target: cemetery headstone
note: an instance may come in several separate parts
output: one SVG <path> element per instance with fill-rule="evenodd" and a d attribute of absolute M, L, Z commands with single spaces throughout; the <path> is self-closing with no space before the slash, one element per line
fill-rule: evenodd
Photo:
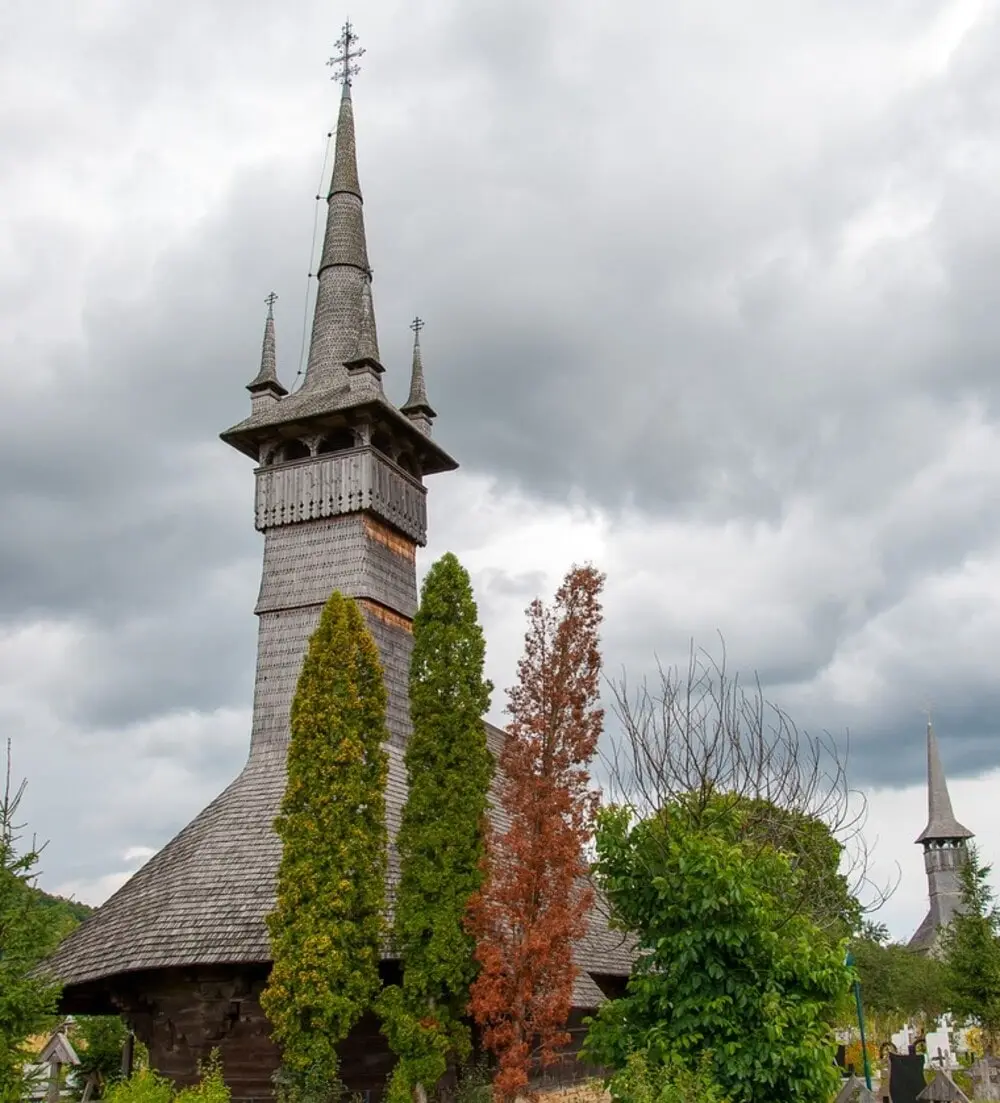
<path fill-rule="evenodd" d="M 926 1085 L 924 1077 L 924 1056 L 920 1054 L 889 1054 L 889 1094 L 893 1103 L 914 1103 Z"/>
<path fill-rule="evenodd" d="M 978 1101 L 1000 1101 L 1000 1059 L 996 1058 L 985 1057 L 974 1063 L 969 1069 L 973 1087 L 973 1098 Z"/>

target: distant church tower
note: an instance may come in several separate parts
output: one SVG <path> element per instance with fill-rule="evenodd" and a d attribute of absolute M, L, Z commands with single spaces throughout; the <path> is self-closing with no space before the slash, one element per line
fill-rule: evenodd
<path fill-rule="evenodd" d="M 940 931 L 961 911 L 962 901 L 960 871 L 968 856 L 967 840 L 974 837 L 972 832 L 957 821 L 954 815 L 932 723 L 927 723 L 928 824 L 915 841 L 923 847 L 929 894 L 929 912 L 908 944 L 911 949 L 933 953 L 937 946 Z"/>

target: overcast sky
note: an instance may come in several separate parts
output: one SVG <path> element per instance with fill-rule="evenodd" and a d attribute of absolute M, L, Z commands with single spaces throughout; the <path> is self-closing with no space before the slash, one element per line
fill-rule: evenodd
<path fill-rule="evenodd" d="M 667 0 L 370 0 L 351 14 L 368 52 L 353 95 L 386 389 L 399 402 L 406 394 L 410 318 L 419 311 L 437 437 L 463 465 L 430 484 L 431 541 L 419 564 L 451 548 L 472 570 L 497 687 L 511 684 L 528 600 L 551 592 L 571 562 L 590 558 L 608 572 L 605 663 L 632 676 L 724 635 L 731 665 L 759 675 L 802 726 L 850 733 L 852 781 L 871 792 L 877 871 L 903 879 L 883 916 L 899 938 L 913 933 L 926 905 L 918 835 L 925 821 L 923 707 L 931 702 L 958 816 L 997 857 L 1000 705 L 1000 283 L 1000 11 L 983 0 Z M 252 464 L 216 438 L 250 409 L 244 385 L 257 371 L 265 294 L 275 289 L 280 375 L 291 384 L 300 362 L 317 188 L 338 91 L 324 66 L 346 13 L 314 0 L 272 4 L 225 0 L 10 0 L 0 8 L 0 619 L 0 731 L 13 737 L 15 771 L 30 778 L 25 814 L 48 844 L 43 884 L 97 903 L 237 774 L 248 747 L 261 541 L 252 526 Z"/>

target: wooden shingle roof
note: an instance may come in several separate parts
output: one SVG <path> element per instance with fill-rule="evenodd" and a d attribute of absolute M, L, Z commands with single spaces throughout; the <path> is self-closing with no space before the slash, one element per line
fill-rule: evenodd
<path fill-rule="evenodd" d="M 135 971 L 192 965 L 266 963 L 271 960 L 265 917 L 273 909 L 281 844 L 272 827 L 284 789 L 284 748 L 274 743 L 256 746 L 242 772 L 222 793 L 61 944 L 46 966 L 67 988 Z M 576 957 L 581 969 L 599 974 L 626 975 L 631 957 L 620 933 L 609 931 L 598 907 L 592 917 L 588 934 L 578 945 Z M 387 818 L 391 836 L 395 835 L 406 793 L 405 769 L 401 750 L 388 746 Z M 580 1006 L 592 1007 L 598 991 L 587 976 L 578 981 Z M 398 860 L 392 847 L 389 864 L 389 896 L 398 876 Z M 504 733 L 488 724 L 489 743 L 496 755 Z"/>

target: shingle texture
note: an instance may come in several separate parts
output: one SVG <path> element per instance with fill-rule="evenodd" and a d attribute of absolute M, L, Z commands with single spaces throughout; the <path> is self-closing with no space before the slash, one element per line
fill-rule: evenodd
<path fill-rule="evenodd" d="M 59 947 L 48 966 L 67 986 L 138 970 L 198 964 L 267 962 L 271 960 L 265 918 L 274 905 L 276 876 L 282 849 L 272 827 L 284 787 L 284 747 L 278 739 L 258 738 L 246 766 L 236 780 Z M 577 947 L 577 959 L 584 971 L 621 976 L 629 971 L 631 954 L 621 935 L 608 930 L 598 908 L 593 915 L 588 934 Z M 394 837 L 406 791 L 402 749 L 392 740 L 387 791 L 387 817 Z M 598 1006 L 600 993 L 586 975 L 580 975 L 574 1002 L 581 1007 Z M 399 873 L 394 846 L 390 852 L 390 891 Z M 491 729 L 494 747 L 503 734 Z"/>

